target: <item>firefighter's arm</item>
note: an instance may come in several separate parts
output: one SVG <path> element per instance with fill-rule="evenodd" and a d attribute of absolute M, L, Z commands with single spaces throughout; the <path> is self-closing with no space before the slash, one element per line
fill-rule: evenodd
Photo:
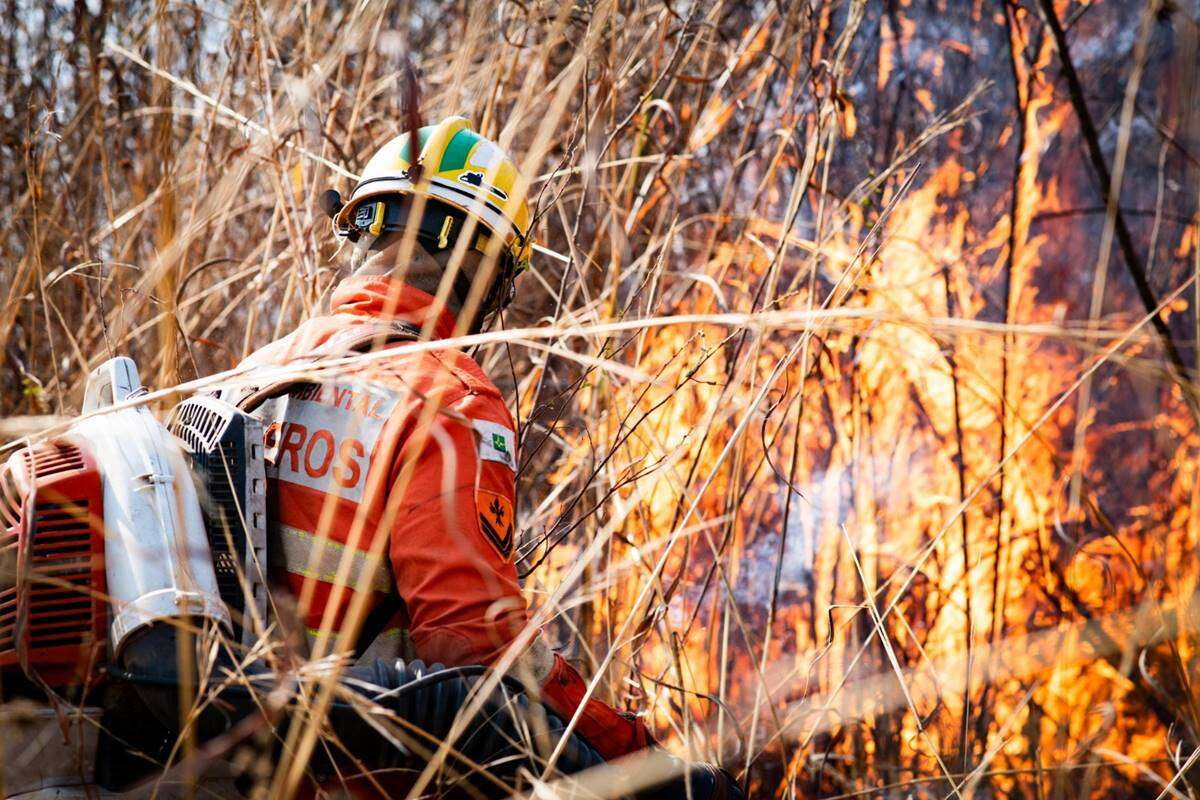
<path fill-rule="evenodd" d="M 452 408 L 456 415 L 436 415 L 416 452 L 401 453 L 396 479 L 403 496 L 391 538 L 390 556 L 397 587 L 410 616 L 410 634 L 420 659 L 450 664 L 489 664 L 501 656 L 527 622 L 526 604 L 521 594 L 512 557 L 515 536 L 514 501 L 515 436 L 506 410 L 498 400 L 472 395 Z M 575 728 L 604 758 L 615 758 L 647 746 L 652 740 L 642 723 L 593 698 L 587 699 Z M 552 653 L 538 638 L 525 659 L 540 685 L 545 704 L 565 720 L 571 720 L 588 690 L 584 679 L 560 656 Z M 413 460 L 406 487 L 404 463 Z M 420 442 L 415 431 L 408 441 Z"/>
<path fill-rule="evenodd" d="M 412 431 L 399 453 L 393 476 L 393 490 L 402 493 L 390 538 L 389 553 L 397 588 L 410 618 L 410 636 L 420 659 L 452 665 L 491 664 L 526 624 L 526 608 L 512 559 L 514 521 L 515 436 L 506 410 L 498 399 L 469 395 L 432 417 L 425 431 Z"/>
<path fill-rule="evenodd" d="M 563 719 L 569 721 L 583 704 L 575 730 L 606 759 L 610 760 L 637 751 L 655 743 L 646 727 L 634 716 L 617 710 L 593 697 L 582 703 L 587 691 L 587 682 L 560 654 L 553 654 L 553 662 L 541 688 L 542 700 L 548 708 Z"/>

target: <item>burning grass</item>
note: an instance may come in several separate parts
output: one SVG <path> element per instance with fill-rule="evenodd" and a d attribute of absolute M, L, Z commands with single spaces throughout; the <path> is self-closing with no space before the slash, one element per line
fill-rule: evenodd
<path fill-rule="evenodd" d="M 857 796 L 1194 797 L 1200 724 L 1196 703 L 1197 402 L 1199 120 L 1196 4 L 1096 2 L 668 4 L 637 2 L 463 4 L 86 4 L 40 7 L 10 0 L 4 58 L 4 195 L 0 397 L 6 437 L 33 434 L 78 409 L 87 371 L 109 355 L 132 354 L 157 388 L 192 387 L 318 310 L 345 264 L 315 199 L 329 185 L 346 192 L 369 153 L 403 126 L 403 59 L 416 62 L 424 120 L 461 112 L 515 153 L 531 177 L 541 253 L 498 332 L 475 339 L 484 368 L 508 391 L 521 425 L 522 564 L 529 596 L 604 699 L 644 715 L 672 750 L 727 765 L 760 797 Z"/>

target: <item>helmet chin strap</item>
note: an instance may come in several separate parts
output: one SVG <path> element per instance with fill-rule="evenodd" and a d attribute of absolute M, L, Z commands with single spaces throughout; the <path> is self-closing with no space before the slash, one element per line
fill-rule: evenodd
<path fill-rule="evenodd" d="M 486 292 L 482 297 L 467 333 L 472 334 L 481 332 L 487 319 L 507 303 L 512 297 L 502 298 L 507 283 L 511 286 L 511 280 L 506 278 L 503 270 L 498 270 Z M 452 286 L 452 290 L 459 305 L 460 313 L 465 312 L 466 304 L 473 286 L 473 281 L 461 268 L 455 275 Z"/>
<path fill-rule="evenodd" d="M 468 327 L 467 333 L 472 334 L 480 332 L 486 319 L 512 299 L 512 282 L 510 272 L 501 265 L 497 265 L 496 273 Z M 367 230 L 361 230 L 355 242 L 352 267 L 356 271 L 361 270 L 373 252 L 382 252 L 397 243 L 402 230 L 392 227 L 375 234 Z M 450 287 L 459 315 L 464 312 L 473 287 L 474 279 L 461 269 L 457 269 Z M 441 266 L 443 256 L 448 252 L 446 240 L 432 238 L 427 235 L 417 235 L 416 242 L 423 252 Z M 390 272 L 393 267 L 389 266 L 384 271 Z"/>
<path fill-rule="evenodd" d="M 472 288 L 473 282 L 461 268 L 455 274 L 451 289 L 457 302 L 460 314 L 465 312 L 467 302 Z M 468 333 L 477 333 L 481 325 L 484 310 L 481 306 L 476 312 L 475 317 L 468 329 Z"/>

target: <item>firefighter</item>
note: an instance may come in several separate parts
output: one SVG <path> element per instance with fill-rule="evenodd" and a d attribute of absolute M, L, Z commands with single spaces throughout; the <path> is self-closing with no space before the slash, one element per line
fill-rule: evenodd
<path fill-rule="evenodd" d="M 371 358 L 320 383 L 294 386 L 256 407 L 266 430 L 273 577 L 294 599 L 309 642 L 323 652 L 357 617 L 361 628 L 351 633 L 359 658 L 413 658 L 450 665 L 493 664 L 529 621 L 515 568 L 517 439 L 514 422 L 498 389 L 466 352 L 450 347 Z M 441 339 L 477 329 L 511 297 L 513 281 L 530 259 L 530 215 L 516 165 L 495 143 L 472 131 L 466 119 L 453 117 L 390 140 L 370 161 L 346 203 L 332 191 L 322 200 L 337 232 L 354 247 L 354 271 L 333 290 L 330 311 L 252 354 L 246 363 L 258 367 L 294 364 L 356 351 L 390 349 L 416 339 Z M 552 653 L 539 638 L 521 657 L 519 672 L 532 678 L 542 702 L 564 719 L 571 719 L 582 704 L 576 730 L 605 758 L 620 757 L 652 743 L 642 722 L 586 695 L 586 682 L 562 656 Z"/>

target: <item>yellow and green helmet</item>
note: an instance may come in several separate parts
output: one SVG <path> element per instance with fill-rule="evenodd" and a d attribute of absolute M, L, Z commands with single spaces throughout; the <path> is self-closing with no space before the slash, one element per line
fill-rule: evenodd
<path fill-rule="evenodd" d="M 335 232 L 340 236 L 355 236 L 370 212 L 360 209 L 373 198 L 423 193 L 447 204 L 478 221 L 486 230 L 475 241 L 475 247 L 483 251 L 489 236 L 503 236 L 511 269 L 518 271 L 528 266 L 532 249 L 529 208 L 524 196 L 516 197 L 519 172 L 513 160 L 493 142 L 471 130 L 468 119 L 455 116 L 417 130 L 417 161 L 421 171 L 419 177 L 413 174 L 413 148 L 408 131 L 392 138 L 370 159 L 349 199 L 332 215 Z"/>

